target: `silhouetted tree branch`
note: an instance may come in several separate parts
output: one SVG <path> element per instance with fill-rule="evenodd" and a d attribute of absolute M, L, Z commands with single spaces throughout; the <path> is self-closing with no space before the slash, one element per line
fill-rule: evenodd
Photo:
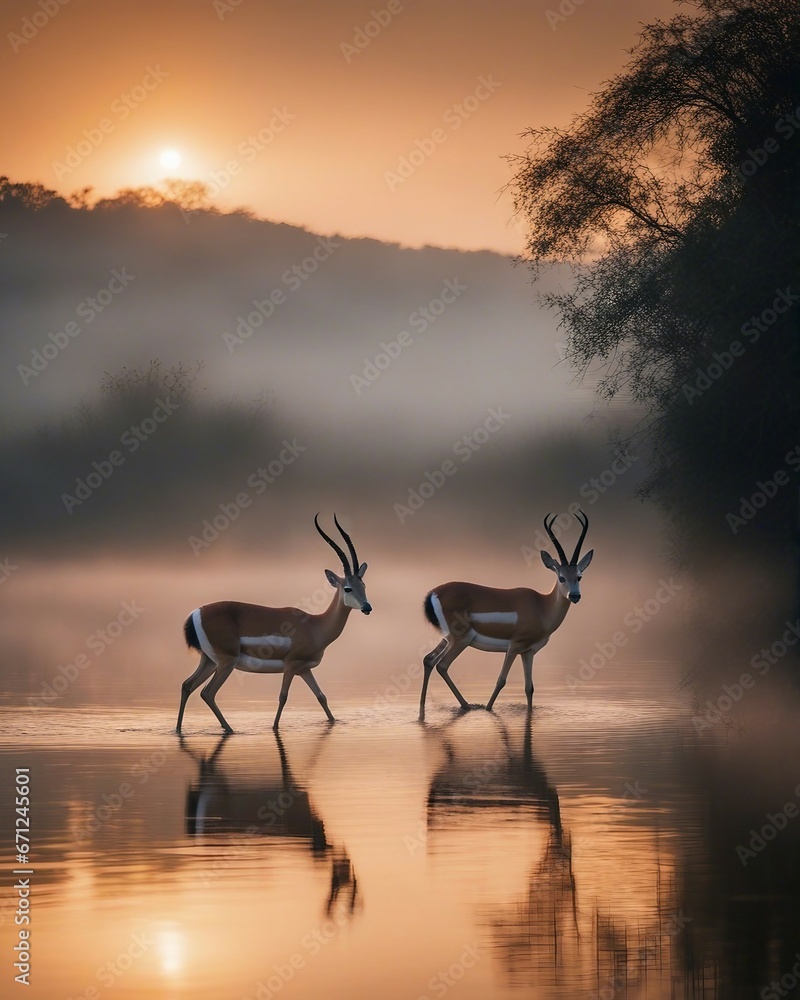
<path fill-rule="evenodd" d="M 530 130 L 531 146 L 523 156 L 512 158 L 515 205 L 528 224 L 527 255 L 534 272 L 564 261 L 574 266 L 574 281 L 568 289 L 543 297 L 560 315 L 570 361 L 582 372 L 603 364 L 599 393 L 610 398 L 624 390 L 648 415 L 646 426 L 652 449 L 652 471 L 642 491 L 661 502 L 673 515 L 683 541 L 682 555 L 690 560 L 702 541 L 743 552 L 750 541 L 763 553 L 766 542 L 784 556 L 796 540 L 798 461 L 788 458 L 800 443 L 800 240 L 800 2 L 796 0 L 693 0 L 693 11 L 646 27 L 626 69 L 593 97 L 590 107 L 567 128 Z M 741 505 L 781 468 L 791 480 L 756 516 L 739 518 Z"/>

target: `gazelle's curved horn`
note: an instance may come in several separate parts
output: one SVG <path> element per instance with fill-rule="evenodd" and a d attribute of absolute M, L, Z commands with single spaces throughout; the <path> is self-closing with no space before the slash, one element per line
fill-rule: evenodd
<path fill-rule="evenodd" d="M 573 514 L 582 526 L 582 531 L 572 557 L 571 564 L 577 564 L 581 547 L 585 538 L 588 528 L 588 516 L 581 510 Z"/>
<path fill-rule="evenodd" d="M 561 545 L 551 530 L 552 526 L 558 515 L 548 513 L 544 519 L 544 526 L 547 533 L 556 549 L 562 564 L 563 565 L 569 564 L 568 563 L 566 555 Z M 548 518 L 551 519 L 548 524 Z"/>
<path fill-rule="evenodd" d="M 320 526 L 318 521 L 319 513 L 316 513 L 314 520 L 315 526 L 320 534 L 336 552 L 339 556 L 342 562 L 346 575 L 352 575 L 355 571 L 350 569 L 347 558 L 344 552 L 336 542 L 326 534 Z"/>
<path fill-rule="evenodd" d="M 348 533 L 343 529 L 334 512 L 334 521 L 337 527 L 347 544 L 352 560 L 354 573 L 358 573 L 359 562 L 354 545 Z"/>

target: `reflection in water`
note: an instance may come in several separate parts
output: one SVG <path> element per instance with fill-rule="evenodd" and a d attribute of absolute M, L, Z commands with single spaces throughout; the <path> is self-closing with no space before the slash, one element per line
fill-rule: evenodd
<path fill-rule="evenodd" d="M 314 859 L 330 859 L 331 881 L 325 912 L 329 916 L 338 900 L 350 916 L 355 911 L 358 887 L 352 863 L 343 845 L 334 846 L 328 842 L 323 822 L 313 805 L 307 789 L 296 780 L 290 767 L 284 744 L 278 732 L 274 731 L 280 763 L 280 778 L 268 782 L 261 777 L 256 785 L 239 777 L 233 767 L 223 768 L 220 763 L 221 754 L 231 734 L 224 733 L 208 757 L 195 753 L 184 737 L 180 736 L 180 746 L 198 765 L 197 777 L 188 789 L 186 803 L 186 832 L 194 837 L 237 834 L 253 837 L 289 838 L 306 845 Z M 307 770 L 312 770 L 329 730 L 319 737 Z"/>
<path fill-rule="evenodd" d="M 563 820 L 558 792 L 533 750 L 534 721 L 532 712 L 526 712 L 524 722 L 515 734 L 505 719 L 489 716 L 498 734 L 494 751 L 487 755 L 486 731 L 478 741 L 474 720 L 462 715 L 439 729 L 426 728 L 440 741 L 444 762 L 432 776 L 427 799 L 429 850 L 437 852 L 435 833 L 449 831 L 464 838 L 477 828 L 491 829 L 494 836 L 506 834 L 515 825 L 537 823 L 544 835 L 527 864 L 523 890 L 500 902 L 482 907 L 480 915 L 490 930 L 492 949 L 508 987 L 536 986 L 538 996 L 638 996 L 651 979 L 654 991 L 676 958 L 668 942 L 683 928 L 668 864 L 661 857 L 657 836 L 652 846 L 654 897 L 648 918 L 638 914 L 635 921 L 623 913 L 607 913 L 593 900 L 584 900 L 579 912 L 572 837 Z M 468 725 L 471 730 L 459 747 L 454 741 L 454 733 Z M 612 803 L 609 814 L 618 812 Z"/>
<path fill-rule="evenodd" d="M 209 732 L 178 744 L 171 712 L 0 712 L 2 781 L 18 766 L 30 767 L 35 809 L 33 918 L 37 949 L 31 998 L 111 996 L 108 969 L 116 969 L 113 993 L 145 1000 L 191 996 L 196 1000 L 381 996 L 395 1000 L 446 995 L 454 1000 L 556 1000 L 760 1000 L 798 994 L 800 939 L 800 737 L 791 719 L 727 741 L 723 730 L 698 738 L 684 711 L 662 698 L 576 696 L 540 703 L 531 715 L 514 705 L 459 716 L 434 708 L 426 725 L 417 724 L 415 704 L 380 712 L 352 707 L 333 730 L 321 730 L 316 710 L 298 711 L 281 739 L 265 728 L 261 713 L 243 713 L 244 735 L 221 739 Z M 0 897 L 0 932 L 14 931 L 12 902 Z"/>
<path fill-rule="evenodd" d="M 575 876 L 573 871 L 571 836 L 563 825 L 558 793 L 532 749 L 533 713 L 527 711 L 519 747 L 514 745 L 507 722 L 495 715 L 489 717 L 498 730 L 499 743 L 491 756 L 484 757 L 480 749 L 468 752 L 455 746 L 448 733 L 462 721 L 460 717 L 444 727 L 432 731 L 441 741 L 445 762 L 434 774 L 428 791 L 427 810 L 429 832 L 462 826 L 487 825 L 497 829 L 510 822 L 527 824 L 532 820 L 543 827 L 546 836 L 544 848 L 528 874 L 528 890 L 524 899 L 501 909 L 490 917 L 494 950 L 511 986 L 526 985 L 541 978 L 530 974 L 530 966 L 540 970 L 549 964 L 554 973 L 574 966 L 579 939 Z"/>

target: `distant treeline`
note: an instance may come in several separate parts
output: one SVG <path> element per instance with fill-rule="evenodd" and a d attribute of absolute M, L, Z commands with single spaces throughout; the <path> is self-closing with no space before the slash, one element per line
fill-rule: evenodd
<path fill-rule="evenodd" d="M 124 369 L 105 378 L 99 401 L 78 406 L 71 415 L 33 427 L 6 431 L 0 444 L 0 474 L 4 498 L 3 533 L 16 544 L 89 543 L 107 544 L 114 541 L 126 548 L 163 539 L 193 522 L 224 483 L 237 483 L 243 468 L 267 465 L 280 453 L 280 437 L 266 406 L 199 402 L 192 390 L 200 369 L 181 366 L 166 368 L 154 360 L 147 369 Z"/>
<path fill-rule="evenodd" d="M 614 520 L 631 497 L 647 464 L 631 445 L 611 448 L 603 431 L 575 429 L 501 440 L 501 420 L 462 438 L 446 454 L 432 449 L 428 462 L 412 456 L 403 462 L 365 458 L 343 467 L 341 456 L 323 455 L 286 429 L 279 414 L 265 401 L 223 403 L 207 398 L 198 387 L 203 365 L 166 367 L 156 359 L 144 368 L 127 368 L 105 377 L 98 400 L 75 407 L 71 414 L 27 427 L 7 428 L 0 442 L 0 487 L 5 498 L 1 530 L 7 549 L 130 548 L 175 545 L 199 554 L 251 506 L 262 506 L 263 514 L 290 514 L 300 497 L 306 507 L 324 507 L 326 501 L 355 504 L 397 531 L 408 523 L 423 533 L 449 513 L 478 522 L 490 511 L 529 523 L 532 538 L 545 511 L 602 508 L 606 519 Z M 263 517 L 241 517 L 239 540 L 263 532 Z M 547 545 L 544 535 L 535 544 Z"/>

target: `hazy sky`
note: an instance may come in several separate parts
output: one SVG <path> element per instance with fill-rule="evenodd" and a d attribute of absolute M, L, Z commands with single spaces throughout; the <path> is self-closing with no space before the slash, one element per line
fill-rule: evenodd
<path fill-rule="evenodd" d="M 504 156 L 525 148 L 519 134 L 529 127 L 564 124 L 585 108 L 589 94 L 624 65 L 641 23 L 678 12 L 672 0 L 375 0 L 371 3 L 331 0 L 5 0 L 0 17 L 6 52 L 0 75 L 7 98 L 2 108 L 3 172 L 18 180 L 35 180 L 66 193 L 89 185 L 102 192 L 157 182 L 169 175 L 212 183 L 220 205 L 246 205 L 263 217 L 304 225 L 318 232 L 367 235 L 415 246 L 427 244 L 517 252 L 522 240 L 511 224 L 510 198 L 499 193 L 511 174 Z"/>

